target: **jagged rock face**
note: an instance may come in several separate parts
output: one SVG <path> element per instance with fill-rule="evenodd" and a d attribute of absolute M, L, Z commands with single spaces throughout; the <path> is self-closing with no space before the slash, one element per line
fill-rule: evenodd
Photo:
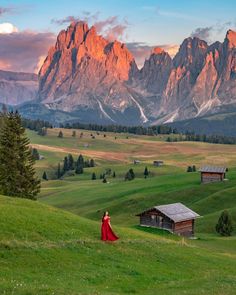
<path fill-rule="evenodd" d="M 229 30 L 223 43 L 217 42 L 209 46 L 206 42 L 197 38 L 188 38 L 184 40 L 173 60 L 162 48 L 153 48 L 150 58 L 146 60 L 142 69 L 138 70 L 133 56 L 124 45 L 116 41 L 110 42 L 97 34 L 94 27 L 89 28 L 87 24 L 83 22 L 71 24 L 66 31 L 60 31 L 55 46 L 51 48 L 39 74 L 39 85 L 38 100 L 49 108 L 62 110 L 70 112 L 90 112 L 96 109 L 96 116 L 113 123 L 131 123 L 131 116 L 138 123 L 162 123 L 194 117 L 217 111 L 221 106 L 229 104 L 236 104 L 236 33 Z"/>
<path fill-rule="evenodd" d="M 138 70 L 133 57 L 124 44 L 116 41 L 109 42 L 97 34 L 94 27 L 88 28 L 87 23 L 79 22 L 70 25 L 66 31 L 61 31 L 57 39 L 55 46 L 50 49 L 48 56 L 41 69 L 39 75 L 40 84 L 39 85 L 39 98 L 43 103 L 52 108 L 57 108 L 66 111 L 74 111 L 82 107 L 87 107 L 96 109 L 99 108 L 104 117 L 111 117 L 104 109 L 107 108 L 117 110 L 124 110 L 128 107 L 134 104 L 130 98 L 130 95 L 125 82 L 128 82 L 131 76 Z"/>
<path fill-rule="evenodd" d="M 38 78 L 36 74 L 24 73 L 17 73 L 8 71 L 4 71 L 0 70 L 0 103 L 3 103 L 9 105 L 18 105 L 18 104 L 33 100 L 37 97 L 36 96 L 38 88 Z"/>

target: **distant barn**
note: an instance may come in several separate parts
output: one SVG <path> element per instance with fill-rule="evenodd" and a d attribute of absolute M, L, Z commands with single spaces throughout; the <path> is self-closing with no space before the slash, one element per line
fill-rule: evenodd
<path fill-rule="evenodd" d="M 194 236 L 194 225 L 195 219 L 199 217 L 199 215 L 181 203 L 175 203 L 171 204 L 164 205 L 156 206 L 136 215 L 140 217 L 140 225 L 148 227 L 156 227 L 156 228 L 168 230 L 169 232 L 184 236 L 190 237 Z"/>
<path fill-rule="evenodd" d="M 165 163 L 163 161 L 159 160 L 155 160 L 154 162 L 153 160 L 153 165 L 155 166 L 159 166 L 158 167 L 163 165 Z"/>
<path fill-rule="evenodd" d="M 207 166 L 206 166 L 204 166 L 200 168 L 199 171 L 201 174 L 201 183 L 205 183 L 218 182 L 223 181 L 225 178 L 225 176 L 227 169 L 226 167 Z"/>

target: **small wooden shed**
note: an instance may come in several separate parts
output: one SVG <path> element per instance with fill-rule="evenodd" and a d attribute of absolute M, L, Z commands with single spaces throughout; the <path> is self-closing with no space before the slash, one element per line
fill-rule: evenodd
<path fill-rule="evenodd" d="M 159 160 L 155 160 L 154 162 L 153 160 L 153 165 L 155 166 L 159 166 L 158 167 L 163 165 L 165 163 L 163 161 Z"/>
<path fill-rule="evenodd" d="M 140 217 L 140 226 L 153 227 L 168 230 L 169 232 L 184 236 L 190 237 L 194 236 L 194 223 L 196 218 L 201 217 L 197 213 L 193 211 L 181 203 L 175 203 L 171 204 L 164 205 L 156 206 L 136 215 Z"/>
<path fill-rule="evenodd" d="M 200 168 L 199 171 L 201 174 L 201 183 L 205 183 L 218 182 L 223 181 L 225 178 L 226 171 L 227 169 L 226 167 L 208 166 L 204 166 Z"/>

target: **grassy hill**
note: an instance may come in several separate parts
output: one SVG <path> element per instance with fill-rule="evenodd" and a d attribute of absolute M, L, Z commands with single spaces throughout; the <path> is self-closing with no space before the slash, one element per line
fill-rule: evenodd
<path fill-rule="evenodd" d="M 0 235 L 0 286 L 1 294 L 145 294 L 156 294 L 157 289 L 159 294 L 233 294 L 236 286 L 234 258 L 235 254 L 209 250 L 191 242 L 159 232 L 151 233 L 133 228 L 114 227 L 121 239 L 115 244 L 104 243 L 99 240 L 99 223 L 93 222 L 64 211 L 53 208 L 36 202 L 0 196 L 0 224 L 1 228 Z"/>
<path fill-rule="evenodd" d="M 73 130 L 63 130 L 64 138 L 57 138 L 59 129 L 48 130 L 48 135 L 44 137 L 38 136 L 35 132 L 27 131 L 33 146 L 37 148 L 44 159 L 36 162 L 37 173 L 40 177 L 45 170 L 51 180 L 42 182 L 42 189 L 37 202 L 0 196 L 0 294 L 158 294 L 234 294 L 236 287 L 235 262 L 236 254 L 236 230 L 230 238 L 222 238 L 216 234 L 214 228 L 222 209 L 229 209 L 236 225 L 236 149 L 234 145 L 217 145 L 197 142 L 167 143 L 164 135 L 153 137 L 124 134 L 105 133 L 78 131 L 75 139 L 71 135 Z M 203 216 L 196 222 L 196 232 L 197 240 L 187 240 L 159 230 L 139 228 L 136 214 L 152 206 L 173 202 L 182 202 Z M 65 175 L 61 180 L 55 180 L 56 165 L 69 153 L 76 157 L 81 153 L 86 157 L 95 159 L 96 167 L 84 169 L 84 174 L 72 176 Z M 186 173 L 187 166 L 194 164 L 198 167 L 204 163 L 229 166 L 228 181 L 216 184 L 200 185 L 199 173 Z M 104 243 L 100 241 L 100 219 L 104 210 L 109 210 L 114 228 L 120 238 L 116 243 Z M 116 172 L 116 178 L 107 175 L 108 183 L 104 184 L 98 176 L 108 169 Z M 124 181 L 124 176 L 129 168 L 133 168 L 136 176 L 134 181 Z M 164 161 L 164 167 L 153 167 L 152 162 L 159 159 Z M 144 180 L 143 170 L 147 166 L 151 175 Z M 91 175 L 95 171 L 98 180 L 91 180 Z M 142 162 L 137 165 L 132 164 L 134 159 L 138 159 Z"/>

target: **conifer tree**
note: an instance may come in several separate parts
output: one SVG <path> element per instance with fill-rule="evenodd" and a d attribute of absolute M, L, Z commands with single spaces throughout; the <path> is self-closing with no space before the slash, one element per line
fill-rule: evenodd
<path fill-rule="evenodd" d="M 67 157 L 64 158 L 63 169 L 64 174 L 65 173 L 69 170 L 68 159 Z"/>
<path fill-rule="evenodd" d="M 11 112 L 4 115 L 4 122 L 1 134 L 0 141 L 0 192 L 5 195 L 26 198 L 35 199 L 40 190 L 40 180 L 35 176 L 34 161 L 30 149 L 29 144 L 29 140 L 25 134 L 25 130 L 22 126 L 21 122 L 21 118 L 18 112 Z"/>
<path fill-rule="evenodd" d="M 80 154 L 77 161 L 77 167 L 80 166 L 84 167 L 84 159 L 82 155 Z"/>
<path fill-rule="evenodd" d="M 112 177 L 113 176 L 114 179 L 116 176 L 116 174 L 114 170 Z"/>
<path fill-rule="evenodd" d="M 91 159 L 89 165 L 91 167 L 95 167 L 95 163 L 94 159 Z"/>
<path fill-rule="evenodd" d="M 42 176 L 43 179 L 47 181 L 48 179 L 46 172 L 44 171 L 43 175 Z"/>
<path fill-rule="evenodd" d="M 105 179 L 104 177 L 102 182 L 104 183 L 107 183 L 106 177 Z"/>
<path fill-rule="evenodd" d="M 77 165 L 75 172 L 77 174 L 83 174 L 83 166 L 79 165 Z"/>
<path fill-rule="evenodd" d="M 194 164 L 192 167 L 192 172 L 196 172 L 196 166 Z"/>
<path fill-rule="evenodd" d="M 145 167 L 144 173 L 145 179 L 149 174 L 149 172 L 147 167 Z"/>
<path fill-rule="evenodd" d="M 57 178 L 60 179 L 62 175 L 61 168 L 60 162 L 59 164 L 58 162 L 57 174 Z"/>
<path fill-rule="evenodd" d="M 93 171 L 91 179 L 94 180 L 96 180 L 96 175 Z"/>
<path fill-rule="evenodd" d="M 72 155 L 70 153 L 68 156 L 68 170 L 73 170 L 74 168 L 74 159 Z"/>
<path fill-rule="evenodd" d="M 72 132 L 72 137 L 76 137 L 76 131 L 74 129 Z"/>
<path fill-rule="evenodd" d="M 188 165 L 187 172 L 192 172 L 192 168 L 193 167 L 189 166 Z"/>
<path fill-rule="evenodd" d="M 232 222 L 231 217 L 226 209 L 221 214 L 219 218 L 218 223 L 216 225 L 216 230 L 220 235 L 225 236 L 230 236 L 233 230 Z"/>

